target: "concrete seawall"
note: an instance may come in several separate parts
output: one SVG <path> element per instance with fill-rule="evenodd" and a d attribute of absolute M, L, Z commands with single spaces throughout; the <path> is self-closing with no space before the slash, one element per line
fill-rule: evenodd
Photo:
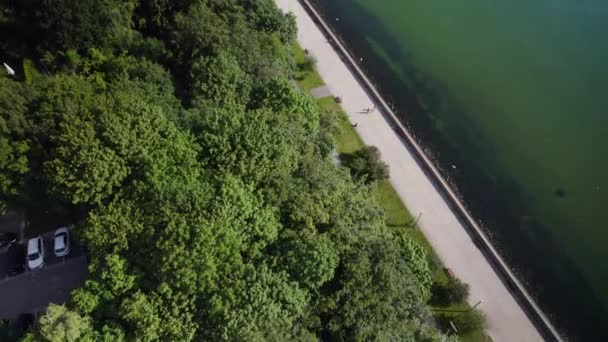
<path fill-rule="evenodd" d="M 414 156 L 419 166 L 423 170 L 452 211 L 460 221 L 475 244 L 479 248 L 498 276 L 517 301 L 544 339 L 551 341 L 563 341 L 555 328 L 505 262 L 492 245 L 481 228 L 468 211 L 461 200 L 434 164 L 427 156 L 409 131 L 405 128 L 391 108 L 382 97 L 339 39 L 308 0 L 298 0 L 332 45 L 343 61 L 358 80 L 370 97 L 374 99 L 395 132 Z"/>

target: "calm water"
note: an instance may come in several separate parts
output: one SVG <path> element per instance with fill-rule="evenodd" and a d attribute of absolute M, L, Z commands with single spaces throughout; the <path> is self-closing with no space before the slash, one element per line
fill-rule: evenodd
<path fill-rule="evenodd" d="M 608 240 L 608 59 L 608 1 L 602 0 L 316 0 L 318 6 L 357 57 L 364 57 L 364 66 L 386 96 L 392 101 L 403 120 L 415 131 L 423 145 L 429 147 L 441 167 L 455 183 L 473 212 L 560 330 L 575 340 L 608 341 Z"/>

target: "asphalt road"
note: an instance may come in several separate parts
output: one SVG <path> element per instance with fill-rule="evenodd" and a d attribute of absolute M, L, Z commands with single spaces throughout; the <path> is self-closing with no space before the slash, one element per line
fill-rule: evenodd
<path fill-rule="evenodd" d="M 69 295 L 71 290 L 80 286 L 84 283 L 87 275 L 87 262 L 85 256 L 75 254 L 44 268 L 40 270 L 22 273 L 16 276 L 0 282 L 0 319 L 11 319 L 16 318 L 23 313 L 31 313 L 41 311 L 50 303 L 64 303 L 69 299 Z"/>
<path fill-rule="evenodd" d="M 53 250 L 53 242 L 54 230 L 43 235 L 45 247 L 45 265 L 42 269 L 34 270 L 28 270 L 26 263 L 26 257 L 25 253 L 27 241 L 24 239 L 8 248 L 3 248 L 0 252 L 0 319 L 9 319 L 18 317 L 21 313 L 33 313 L 43 310 L 50 303 L 63 303 L 67 301 L 71 290 L 80 286 L 84 283 L 87 275 L 87 261 L 83 249 L 72 241 L 69 255 L 62 257 L 55 257 Z M 23 238 L 23 217 L 13 215 L 0 218 L 0 231 L 11 232 L 17 231 Z M 14 275 L 8 273 L 17 266 L 21 266 L 22 272 Z"/>

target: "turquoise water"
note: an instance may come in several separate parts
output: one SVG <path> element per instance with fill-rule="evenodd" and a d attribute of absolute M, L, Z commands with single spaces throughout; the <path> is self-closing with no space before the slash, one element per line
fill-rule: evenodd
<path fill-rule="evenodd" d="M 603 262 L 608 259 L 608 170 L 608 39 L 608 1 L 590 0 L 470 0 L 450 1 L 426 0 L 316 0 L 317 5 L 355 55 L 364 57 L 364 67 L 395 106 L 403 121 L 408 124 L 454 182 L 469 206 L 557 326 L 571 338 L 588 341 L 608 340 L 602 324 L 608 322 L 608 268 Z"/>

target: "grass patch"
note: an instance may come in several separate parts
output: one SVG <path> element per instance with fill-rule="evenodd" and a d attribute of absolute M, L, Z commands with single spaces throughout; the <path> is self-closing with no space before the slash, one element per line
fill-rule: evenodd
<path fill-rule="evenodd" d="M 383 180 L 378 182 L 377 187 L 377 194 L 379 202 L 386 211 L 386 222 L 389 227 L 410 228 L 413 226 L 415 219 L 410 213 L 401 200 L 389 180 Z"/>
<path fill-rule="evenodd" d="M 352 153 L 366 146 L 365 145 L 351 124 L 346 115 L 341 108 L 332 97 L 327 97 L 316 100 L 322 110 L 331 110 L 338 113 L 338 124 L 341 132 L 337 138 L 337 145 L 336 147 L 339 153 Z"/>
<path fill-rule="evenodd" d="M 295 75 L 295 79 L 301 88 L 307 91 L 325 85 L 321 77 L 316 70 L 314 63 L 310 63 L 310 57 L 306 55 L 303 49 L 297 44 L 295 44 L 294 49 L 294 55 L 296 63 L 297 69 Z"/>

